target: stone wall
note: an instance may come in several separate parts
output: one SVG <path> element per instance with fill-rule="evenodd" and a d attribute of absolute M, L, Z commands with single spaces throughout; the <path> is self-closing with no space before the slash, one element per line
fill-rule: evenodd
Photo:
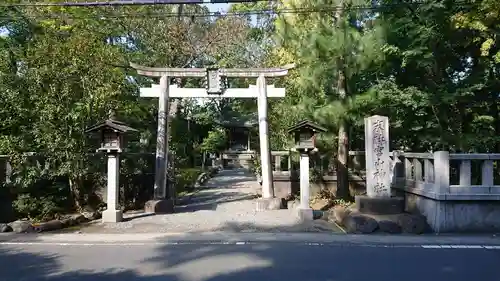
<path fill-rule="evenodd" d="M 403 192 L 405 199 L 405 206 L 407 211 L 413 213 L 421 214 L 425 216 L 429 225 L 434 231 L 439 233 L 462 232 L 493 232 L 500 231 L 500 201 L 472 201 L 444 200 L 438 200 L 421 195 L 408 192 Z"/>
<path fill-rule="evenodd" d="M 405 209 L 409 212 L 424 215 L 433 231 L 438 233 L 469 232 L 493 232 L 500 231 L 500 198 L 499 185 L 494 180 L 493 161 L 499 158 L 499 154 L 454 154 L 447 152 L 438 151 L 433 153 L 402 153 L 401 159 L 404 166 L 398 174 L 398 179 L 394 187 L 398 194 L 405 197 Z M 479 181 L 473 182 L 471 170 L 471 159 L 481 163 L 481 176 Z M 456 173 L 454 178 L 450 172 Z"/>
<path fill-rule="evenodd" d="M 275 196 L 279 198 L 284 198 L 291 194 L 299 194 L 300 186 L 299 179 L 297 175 L 293 175 L 291 176 L 287 173 L 275 173 L 273 176 L 273 180 L 275 192 Z M 322 181 L 318 182 L 312 182 L 310 185 L 310 196 L 313 197 L 319 194 L 323 189 L 334 194 L 336 193 L 337 185 L 337 176 L 323 176 Z M 355 176 L 351 176 L 349 182 L 350 192 L 351 196 L 363 194 L 366 192 L 366 188 L 365 181 L 361 177 Z"/>
<path fill-rule="evenodd" d="M 472 153 L 450 153 L 446 151 L 438 151 L 431 153 L 398 152 L 393 154 L 392 161 L 396 161 L 394 171 L 393 195 L 405 197 L 405 211 L 422 215 L 426 217 L 427 222 L 434 232 L 440 233 L 467 232 L 493 232 L 500 231 L 500 180 L 495 178 L 495 167 L 494 162 L 500 162 L 500 154 Z M 361 157 L 365 155 L 365 151 L 351 151 L 349 155 L 359 157 L 358 162 L 364 162 Z M 472 169 L 473 162 L 480 165 L 480 170 Z"/>

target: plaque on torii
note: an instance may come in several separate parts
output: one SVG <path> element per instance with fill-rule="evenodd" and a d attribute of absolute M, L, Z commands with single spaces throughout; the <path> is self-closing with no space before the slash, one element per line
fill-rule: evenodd
<path fill-rule="evenodd" d="M 169 130 L 167 120 L 169 98 L 257 98 L 259 121 L 259 131 L 262 178 L 262 199 L 270 201 L 257 206 L 266 205 L 268 209 L 279 208 L 281 202 L 281 198 L 274 198 L 270 149 L 269 143 L 267 114 L 268 110 L 267 97 L 285 97 L 285 88 L 276 88 L 272 85 L 266 85 L 266 78 L 282 77 L 287 75 L 289 70 L 296 66 L 292 64 L 275 68 L 166 68 L 148 67 L 130 63 L 131 67 L 137 70 L 139 75 L 156 78 L 160 78 L 160 84 L 154 84 L 149 88 L 140 88 L 140 97 L 159 97 L 157 143 L 154 194 L 155 198 L 151 203 L 146 205 L 146 212 L 165 213 L 173 211 L 173 191 L 169 192 L 169 200 L 167 200 L 166 183 L 166 176 L 168 141 Z M 206 88 L 181 88 L 176 85 L 170 85 L 170 78 L 189 78 L 205 78 L 207 83 Z M 222 81 L 227 78 L 257 78 L 257 83 L 246 88 L 226 88 Z"/>

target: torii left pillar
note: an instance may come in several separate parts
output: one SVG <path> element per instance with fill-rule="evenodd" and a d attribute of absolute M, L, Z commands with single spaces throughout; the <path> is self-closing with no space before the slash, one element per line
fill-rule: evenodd
<path fill-rule="evenodd" d="M 153 199 L 146 202 L 145 207 L 145 212 L 150 213 L 163 214 L 174 213 L 175 197 L 173 194 L 174 190 L 167 189 L 169 158 L 168 148 L 169 142 L 170 128 L 168 119 L 171 111 L 170 106 L 170 78 L 167 74 L 160 77 L 160 83 L 158 91 L 158 120 L 155 162 L 155 178 L 153 190 Z"/>

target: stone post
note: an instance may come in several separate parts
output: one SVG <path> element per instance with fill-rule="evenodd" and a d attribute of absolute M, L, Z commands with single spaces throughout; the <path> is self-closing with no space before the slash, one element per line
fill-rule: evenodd
<path fill-rule="evenodd" d="M 116 152 L 112 152 L 107 155 L 108 160 L 107 171 L 107 210 L 103 211 L 102 218 L 102 222 L 107 223 L 112 223 L 121 222 L 123 218 L 122 210 L 117 209 L 118 196 L 119 190 L 119 154 Z"/>
<path fill-rule="evenodd" d="M 281 155 L 277 155 L 275 156 L 274 157 L 275 165 L 275 169 L 277 172 L 281 172 L 282 171 L 281 166 Z"/>
<path fill-rule="evenodd" d="M 450 170 L 449 151 L 437 151 L 433 153 L 434 159 L 434 176 L 435 190 L 432 191 L 437 194 L 444 194 L 449 192 L 450 186 Z M 489 176 L 487 175 L 483 175 L 483 182 Z M 493 172 L 487 174 L 493 175 Z M 493 180 L 491 178 L 491 183 Z"/>
<path fill-rule="evenodd" d="M 391 160 L 389 152 L 389 124 L 388 117 L 382 116 L 372 116 L 365 119 L 365 138 L 366 160 L 366 181 L 367 195 L 370 197 L 391 197 Z"/>
<path fill-rule="evenodd" d="M 300 208 L 303 209 L 310 209 L 309 204 L 310 188 L 309 165 L 309 155 L 306 153 L 301 153 L 300 156 Z"/>
<path fill-rule="evenodd" d="M 366 183 L 367 195 L 355 196 L 356 206 L 361 213 L 378 214 L 396 214 L 404 212 L 404 198 L 391 196 L 392 161 L 390 157 L 389 146 L 389 122 L 388 117 L 378 115 L 365 118 L 365 140 L 366 172 Z"/>
<path fill-rule="evenodd" d="M 310 199 L 310 189 L 309 158 L 310 160 L 308 151 L 300 151 L 300 204 L 298 210 L 298 214 L 299 218 L 303 221 L 308 221 L 313 220 L 313 211 L 310 207 L 309 203 Z"/>
<path fill-rule="evenodd" d="M 272 175 L 271 156 L 269 144 L 268 125 L 268 114 L 267 91 L 266 83 L 264 75 L 260 75 L 257 80 L 258 98 L 258 114 L 260 149 L 261 160 L 261 164 L 262 172 L 261 170 L 262 180 L 262 194 L 263 198 L 268 199 L 274 197 L 274 192 Z"/>

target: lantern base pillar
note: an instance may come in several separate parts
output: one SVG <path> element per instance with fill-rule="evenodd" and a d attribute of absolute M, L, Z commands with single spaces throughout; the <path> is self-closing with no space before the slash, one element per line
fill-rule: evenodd
<path fill-rule="evenodd" d="M 164 214 L 169 214 L 174 213 L 174 200 L 170 199 L 154 199 L 146 202 L 145 207 L 145 213 Z"/>
<path fill-rule="evenodd" d="M 281 198 L 260 198 L 256 200 L 256 211 L 261 211 L 278 210 L 282 209 L 283 203 Z"/>
<path fill-rule="evenodd" d="M 121 210 L 104 210 L 102 213 L 102 222 L 105 223 L 114 223 L 121 222 L 123 219 L 123 214 Z"/>
<path fill-rule="evenodd" d="M 314 219 L 314 213 L 312 208 L 298 208 L 296 209 L 297 215 L 298 217 L 301 222 L 309 221 L 313 221 Z"/>

